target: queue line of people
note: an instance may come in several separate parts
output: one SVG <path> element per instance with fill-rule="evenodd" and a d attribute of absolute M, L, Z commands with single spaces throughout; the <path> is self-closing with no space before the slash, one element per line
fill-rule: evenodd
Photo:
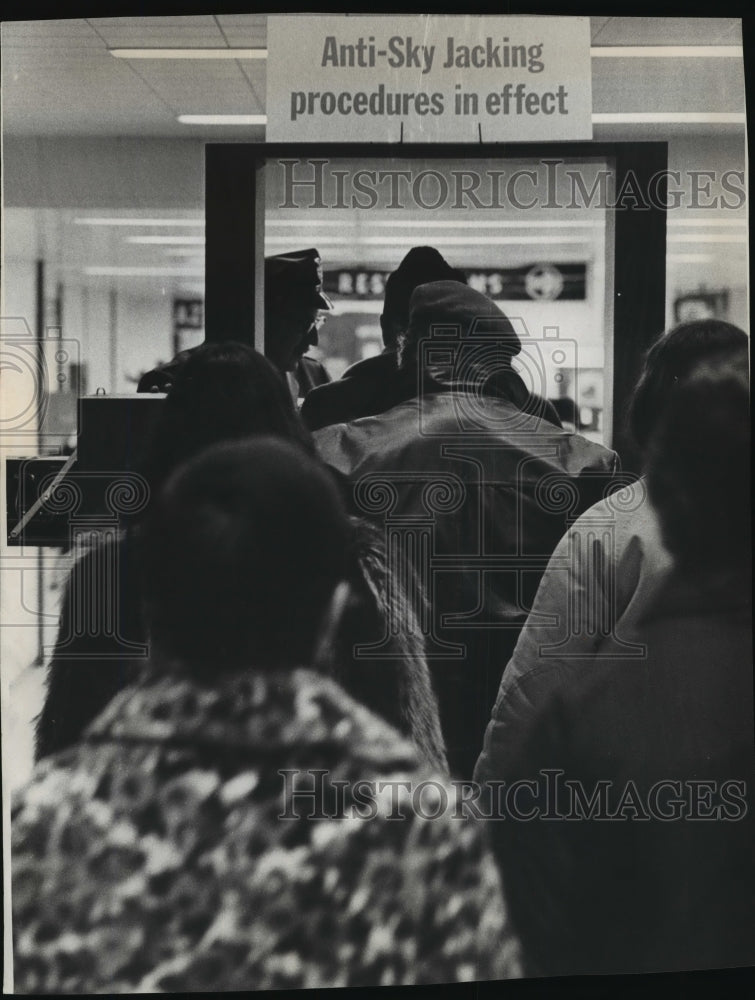
<path fill-rule="evenodd" d="M 304 358 L 326 300 L 315 250 L 266 260 L 266 359 L 241 343 L 204 344 L 143 378 L 140 389 L 168 391 L 160 424 L 144 458 L 150 503 L 112 548 L 119 635 L 75 628 L 97 550 L 73 567 L 37 733 L 38 767 L 13 812 L 15 985 L 22 991 L 250 989 L 283 986 L 390 985 L 586 972 L 647 971 L 743 962 L 752 957 L 750 822 L 713 825 L 539 822 L 479 813 L 480 789 L 524 782 L 556 766 L 582 782 L 601 781 L 741 781 L 752 806 L 752 690 L 745 639 L 751 629 L 746 510 L 748 421 L 747 335 L 726 323 L 691 323 L 664 334 L 647 357 L 633 407 L 633 427 L 647 457 L 647 477 L 627 486 L 614 453 L 564 429 L 549 402 L 527 390 L 512 362 L 523 345 L 499 306 L 470 288 L 433 248 L 415 248 L 388 281 L 382 326 L 387 351 L 337 381 L 309 389 Z M 445 801 L 447 788 L 465 788 L 454 809 L 427 810 L 413 793 L 419 786 Z M 378 797 L 368 817 L 355 788 L 382 782 L 397 798 Z M 699 543 L 712 504 L 722 531 Z M 148 657 L 122 655 L 123 636 L 149 650 Z M 296 797 L 324 814 L 286 815 Z M 302 773 L 315 783 L 291 792 Z M 299 416 L 293 399 L 307 392 Z M 708 862 L 722 848 L 727 862 Z"/>

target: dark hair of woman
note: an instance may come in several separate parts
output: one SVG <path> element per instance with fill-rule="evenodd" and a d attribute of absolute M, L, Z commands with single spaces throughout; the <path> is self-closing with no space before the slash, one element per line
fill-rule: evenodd
<path fill-rule="evenodd" d="M 665 544 L 681 571 L 701 574 L 749 572 L 751 553 L 750 452 L 750 413 L 748 371 L 745 358 L 735 361 L 704 364 L 673 390 L 666 411 L 650 441 L 648 449 L 648 482 L 650 497 L 658 513 Z"/>
<path fill-rule="evenodd" d="M 630 403 L 628 418 L 631 431 L 637 444 L 644 450 L 655 427 L 664 411 L 674 384 L 686 377 L 700 363 L 747 351 L 748 338 L 744 331 L 730 323 L 715 319 L 703 319 L 680 324 L 662 334 L 645 355 L 643 370 Z"/>
<path fill-rule="evenodd" d="M 298 443 L 310 456 L 315 454 L 313 439 L 299 419 L 288 387 L 278 370 L 261 354 L 243 343 L 228 341 L 202 344 L 178 370 L 164 405 L 164 409 L 145 454 L 142 469 L 153 495 L 179 465 L 205 448 L 222 441 L 239 439 L 254 434 L 274 435 Z"/>

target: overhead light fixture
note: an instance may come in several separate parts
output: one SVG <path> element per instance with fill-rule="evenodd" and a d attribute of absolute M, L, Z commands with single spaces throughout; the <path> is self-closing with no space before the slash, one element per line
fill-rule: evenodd
<path fill-rule="evenodd" d="M 609 46 L 591 47 L 590 55 L 594 58 L 743 58 L 743 47 L 738 45 L 724 46 L 654 46 Z"/>
<path fill-rule="evenodd" d="M 197 246 L 204 245 L 205 241 L 205 236 L 172 236 L 150 235 L 126 237 L 125 242 L 133 244 L 172 245 L 182 246 L 187 245 Z"/>
<path fill-rule="evenodd" d="M 713 255 L 704 253 L 681 253 L 677 254 L 671 253 L 666 256 L 667 263 L 708 263 L 714 260 Z"/>
<path fill-rule="evenodd" d="M 746 113 L 693 112 L 629 112 L 627 113 L 592 113 L 592 120 L 593 124 L 691 124 L 746 124 Z"/>
<path fill-rule="evenodd" d="M 177 119 L 180 123 L 190 125 L 215 125 L 219 126 L 226 125 L 238 126 L 263 125 L 267 124 L 267 115 L 203 114 L 181 114 Z"/>
<path fill-rule="evenodd" d="M 584 245 L 590 242 L 590 237 L 564 236 L 475 236 L 471 234 L 467 236 L 439 236 L 439 242 L 445 245 L 518 245 L 527 244 L 546 245 L 577 244 Z M 329 246 L 344 245 L 355 246 L 395 246 L 402 245 L 411 246 L 416 245 L 417 240 L 416 236 L 362 237 L 356 240 L 348 237 L 338 237 L 324 236 L 317 239 L 318 245 Z M 291 238 L 283 236 L 266 237 L 265 243 L 271 245 L 291 245 Z"/>
<path fill-rule="evenodd" d="M 447 221 L 435 220 L 378 220 L 370 222 L 370 226 L 392 228 L 447 228 L 451 229 L 474 228 L 512 229 L 547 228 L 594 228 L 603 226 L 603 221 L 573 220 L 555 220 L 551 221 L 541 220 L 520 221 L 510 220 L 451 220 Z"/>
<path fill-rule="evenodd" d="M 88 266 L 83 269 L 84 274 L 88 276 L 136 277 L 204 277 L 204 268 L 168 267 Z"/>
<path fill-rule="evenodd" d="M 742 234 L 691 233 L 687 235 L 671 235 L 667 236 L 667 242 L 682 243 L 747 243 L 747 234 Z"/>
<path fill-rule="evenodd" d="M 682 219 L 668 218 L 667 225 L 675 227 L 701 227 L 705 226 L 728 227 L 743 227 L 747 226 L 747 219 L 718 219 L 702 218 Z"/>
<path fill-rule="evenodd" d="M 190 219 L 150 218 L 87 217 L 73 219 L 74 224 L 81 225 L 104 226 L 127 226 L 160 227 L 174 226 L 179 227 L 204 227 L 205 223 L 204 218 Z"/>
<path fill-rule="evenodd" d="M 603 221 L 571 220 L 546 221 L 542 220 L 531 221 L 497 220 L 431 220 L 417 219 L 415 220 L 371 220 L 368 224 L 370 228 L 443 229 L 485 228 L 498 229 L 529 228 L 594 228 L 603 226 Z M 332 227 L 342 228 L 348 223 L 342 219 L 316 219 L 266 219 L 266 226 L 300 228 L 308 225 L 315 228 Z"/>
<path fill-rule="evenodd" d="M 177 258 L 184 257 L 202 259 L 204 247 L 183 247 L 177 246 L 175 247 L 167 247 L 162 251 L 165 256 Z"/>
<path fill-rule="evenodd" d="M 114 58 L 131 59 L 170 59 L 174 60 L 233 59 L 251 60 L 256 59 L 266 59 L 269 51 L 265 48 L 211 48 L 119 48 L 107 49 Z"/>

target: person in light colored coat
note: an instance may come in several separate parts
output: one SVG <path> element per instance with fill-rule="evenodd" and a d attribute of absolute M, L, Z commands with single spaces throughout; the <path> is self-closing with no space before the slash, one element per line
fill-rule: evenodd
<path fill-rule="evenodd" d="M 534 716 L 550 694 L 579 681 L 577 676 L 599 651 L 631 667 L 646 656 L 643 643 L 629 637 L 647 610 L 653 607 L 672 567 L 672 560 L 662 540 L 657 515 L 649 499 L 644 476 L 592 506 L 571 525 L 555 549 L 541 581 L 528 618 L 503 674 L 474 776 L 479 782 L 498 780 L 510 747 L 523 740 Z M 630 425 L 639 446 L 644 450 L 668 403 L 672 389 L 702 362 L 746 354 L 748 337 L 741 329 L 720 320 L 703 320 L 682 324 L 664 333 L 648 352 L 630 410 Z"/>
<path fill-rule="evenodd" d="M 532 823 L 513 817 L 490 825 L 513 916 L 522 939 L 529 975 L 616 974 L 751 966 L 755 960 L 755 854 L 755 739 L 753 701 L 749 389 L 746 365 L 707 365 L 676 386 L 648 448 L 648 489 L 673 566 L 639 619 L 622 634 L 645 650 L 643 657 L 628 661 L 615 654 L 615 645 L 605 636 L 594 655 L 575 661 L 571 674 L 557 668 L 555 682 L 540 686 L 535 670 L 520 679 L 519 692 L 529 711 L 528 725 L 513 728 L 495 762 L 495 780 L 506 783 L 533 782 L 525 804 L 536 812 Z"/>

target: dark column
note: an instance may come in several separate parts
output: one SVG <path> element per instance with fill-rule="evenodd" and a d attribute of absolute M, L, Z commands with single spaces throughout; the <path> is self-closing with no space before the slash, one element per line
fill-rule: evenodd
<path fill-rule="evenodd" d="M 254 346 L 255 314 L 255 231 L 258 155 L 254 149 L 241 144 L 208 144 L 206 148 L 205 171 L 205 335 L 207 341 L 238 340 Z"/>
<path fill-rule="evenodd" d="M 657 176 L 667 169 L 667 143 L 617 143 L 616 166 L 616 192 L 619 199 L 615 212 L 614 341 L 613 447 L 619 452 L 625 470 L 639 472 L 641 460 L 627 427 L 627 407 L 641 368 L 643 353 L 665 328 L 666 212 L 664 208 L 667 190 L 667 178 Z"/>

